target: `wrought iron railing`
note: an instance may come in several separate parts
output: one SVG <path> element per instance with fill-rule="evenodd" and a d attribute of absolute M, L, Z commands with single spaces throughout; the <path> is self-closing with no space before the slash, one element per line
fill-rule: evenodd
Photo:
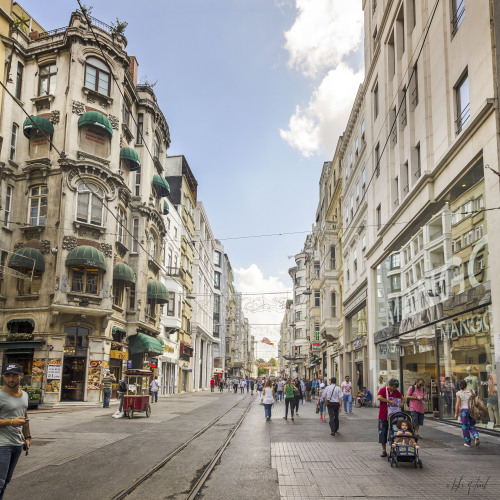
<path fill-rule="evenodd" d="M 465 124 L 469 121 L 470 117 L 470 103 L 468 103 L 461 112 L 456 121 L 457 130 L 457 134 L 461 132 Z"/>
<path fill-rule="evenodd" d="M 465 14 L 465 0 L 461 0 L 456 7 L 456 10 L 451 21 L 452 29 L 452 35 L 454 36 L 457 32 L 462 22 L 463 18 Z"/>

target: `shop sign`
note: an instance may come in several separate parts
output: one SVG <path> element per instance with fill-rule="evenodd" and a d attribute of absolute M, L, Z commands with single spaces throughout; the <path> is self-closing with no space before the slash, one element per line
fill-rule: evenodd
<path fill-rule="evenodd" d="M 489 319 L 488 310 L 482 314 L 475 314 L 468 317 L 456 319 L 456 320 L 443 323 L 439 325 L 441 340 L 449 340 L 467 335 L 472 335 L 478 333 L 489 333 L 490 330 L 489 325 Z"/>
<path fill-rule="evenodd" d="M 150 361 L 150 367 L 153 368 L 157 368 L 158 364 L 158 362 L 157 358 L 152 358 Z"/>
<path fill-rule="evenodd" d="M 164 351 L 164 352 L 173 353 L 175 352 L 175 349 L 172 347 L 165 344 L 163 347 Z"/>
<path fill-rule="evenodd" d="M 102 361 L 91 361 L 88 374 L 88 382 L 87 386 L 88 390 L 100 390 L 101 386 L 100 385 L 101 374 L 102 368 Z"/>
<path fill-rule="evenodd" d="M 114 350 L 111 350 L 110 353 L 110 358 L 114 359 L 127 360 L 128 360 L 128 353 L 126 352 Z"/>
<path fill-rule="evenodd" d="M 224 369 L 220 368 L 214 368 L 214 373 L 224 373 Z"/>
<path fill-rule="evenodd" d="M 361 347 L 361 340 L 356 340 L 353 345 L 353 348 L 356 349 L 360 347 Z"/>
<path fill-rule="evenodd" d="M 181 365 L 182 368 L 187 369 L 189 365 L 188 364 L 187 362 L 183 362 Z"/>
<path fill-rule="evenodd" d="M 33 360 L 32 371 L 32 383 L 37 382 L 42 382 L 45 368 L 45 359 L 38 359 L 34 358 Z"/>
<path fill-rule="evenodd" d="M 56 380 L 61 379 L 62 367 L 61 360 L 59 359 L 51 359 L 49 361 L 47 373 L 47 379 L 50 380 Z"/>
<path fill-rule="evenodd" d="M 317 350 L 321 348 L 319 347 L 321 347 L 319 343 L 312 343 L 312 348 L 313 350 Z"/>

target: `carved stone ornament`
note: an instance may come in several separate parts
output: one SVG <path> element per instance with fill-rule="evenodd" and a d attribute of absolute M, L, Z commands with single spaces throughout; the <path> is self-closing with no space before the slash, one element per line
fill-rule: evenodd
<path fill-rule="evenodd" d="M 60 119 L 60 111 L 56 110 L 52 110 L 50 114 L 50 121 L 54 124 L 55 124 L 59 123 Z"/>
<path fill-rule="evenodd" d="M 114 130 L 118 130 L 119 128 L 119 120 L 117 117 L 110 114 L 109 113 L 108 117 L 112 126 L 112 127 Z"/>
<path fill-rule="evenodd" d="M 72 112 L 78 115 L 82 115 L 85 111 L 85 104 L 81 102 L 77 101 L 73 101 L 72 108 Z"/>
<path fill-rule="evenodd" d="M 70 250 L 74 249 L 77 245 L 77 238 L 73 236 L 64 236 L 63 239 L 62 248 L 66 250 Z"/>
<path fill-rule="evenodd" d="M 111 257 L 112 255 L 112 245 L 105 243 L 100 243 L 99 248 L 99 250 L 103 252 L 106 257 Z"/>
<path fill-rule="evenodd" d="M 42 254 L 49 254 L 51 250 L 50 240 L 41 240 L 40 243 L 40 249 L 39 249 Z"/>
<path fill-rule="evenodd" d="M 19 242 L 14 245 L 14 250 L 17 250 L 21 248 L 24 248 L 24 244 L 23 242 Z"/>
<path fill-rule="evenodd" d="M 85 236 L 90 237 L 95 239 L 99 239 L 101 235 L 101 231 L 85 227 L 78 226 L 78 235 L 81 236 Z"/>

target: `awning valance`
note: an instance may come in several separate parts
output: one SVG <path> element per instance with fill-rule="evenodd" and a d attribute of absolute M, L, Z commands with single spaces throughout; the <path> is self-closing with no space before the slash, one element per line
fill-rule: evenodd
<path fill-rule="evenodd" d="M 37 271 L 43 272 L 45 270 L 45 266 L 43 254 L 38 250 L 33 248 L 25 247 L 16 250 L 11 256 L 8 262 L 8 267 L 13 268 L 24 268 L 33 269 L 33 266 L 36 272 Z"/>
<path fill-rule="evenodd" d="M 103 129 L 111 136 L 113 135 L 113 130 L 110 122 L 108 118 L 104 115 L 96 111 L 88 111 L 81 115 L 78 121 L 78 127 L 81 127 L 85 125 L 89 125 L 96 126 Z"/>
<path fill-rule="evenodd" d="M 126 330 L 125 330 L 122 328 L 115 326 L 112 329 L 112 334 L 119 333 L 123 335 L 126 335 Z"/>
<path fill-rule="evenodd" d="M 155 354 L 163 354 L 163 347 L 161 343 L 155 338 L 145 334 L 141 333 L 136 333 L 138 334 L 128 337 L 128 350 L 130 354 L 150 353 Z"/>
<path fill-rule="evenodd" d="M 157 174 L 154 174 L 152 182 L 154 187 L 156 188 L 159 194 L 159 196 L 164 197 L 168 196 L 170 193 L 170 187 L 168 183 L 164 178 Z"/>
<path fill-rule="evenodd" d="M 36 341 L 0 341 L 0 349 L 14 349 L 18 350 L 23 349 L 38 349 L 42 348 L 45 344 L 45 340 L 40 340 Z"/>
<path fill-rule="evenodd" d="M 20 319 L 13 319 L 7 322 L 7 329 L 9 330 L 12 325 L 19 323 L 27 323 L 32 327 L 34 328 L 35 327 L 35 323 L 33 319 L 27 318 L 24 318 Z"/>
<path fill-rule="evenodd" d="M 123 263 L 116 263 L 113 269 L 113 279 L 119 281 L 131 284 L 135 283 L 136 278 L 135 274 L 131 268 L 127 264 Z"/>
<path fill-rule="evenodd" d="M 40 130 L 46 134 L 52 136 L 54 132 L 54 128 L 52 122 L 48 119 L 44 117 L 40 116 L 31 116 L 25 120 L 23 126 L 23 132 L 25 136 L 29 139 L 30 135 L 33 130 Z"/>
<path fill-rule="evenodd" d="M 83 246 L 78 246 L 71 250 L 66 260 L 66 266 L 81 266 L 96 267 L 106 272 L 106 260 L 104 254 L 96 248 L 90 246 L 82 245 Z"/>
<path fill-rule="evenodd" d="M 168 302 L 169 298 L 169 293 L 165 285 L 159 281 L 153 280 L 149 280 L 147 287 L 147 300 L 155 300 L 159 304 L 164 304 Z"/>
<path fill-rule="evenodd" d="M 132 148 L 128 147 L 122 147 L 120 150 L 120 159 L 128 161 L 129 169 L 131 171 L 136 171 L 140 169 L 140 161 L 138 153 Z"/>
<path fill-rule="evenodd" d="M 165 200 L 164 199 L 163 211 L 163 215 L 168 215 L 169 211 L 169 206 L 167 201 Z"/>

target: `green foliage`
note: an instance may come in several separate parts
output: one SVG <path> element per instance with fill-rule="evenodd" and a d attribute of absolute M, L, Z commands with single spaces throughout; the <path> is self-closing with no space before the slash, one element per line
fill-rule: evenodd
<path fill-rule="evenodd" d="M 86 4 L 82 4 L 81 9 L 82 13 L 85 15 L 86 15 L 90 16 L 93 9 L 93 6 L 91 5 L 87 6 Z"/>
<path fill-rule="evenodd" d="M 277 366 L 277 364 L 278 364 L 276 359 L 273 356 L 271 359 L 270 357 L 269 363 L 273 366 Z"/>
<path fill-rule="evenodd" d="M 128 22 L 123 22 L 116 18 L 116 23 L 112 23 L 113 30 L 118 34 L 123 34 L 125 30 L 128 25 Z"/>
<path fill-rule="evenodd" d="M 29 387 L 26 387 L 22 389 L 26 392 L 27 392 L 29 400 L 40 401 L 41 399 L 42 390 Z"/>

